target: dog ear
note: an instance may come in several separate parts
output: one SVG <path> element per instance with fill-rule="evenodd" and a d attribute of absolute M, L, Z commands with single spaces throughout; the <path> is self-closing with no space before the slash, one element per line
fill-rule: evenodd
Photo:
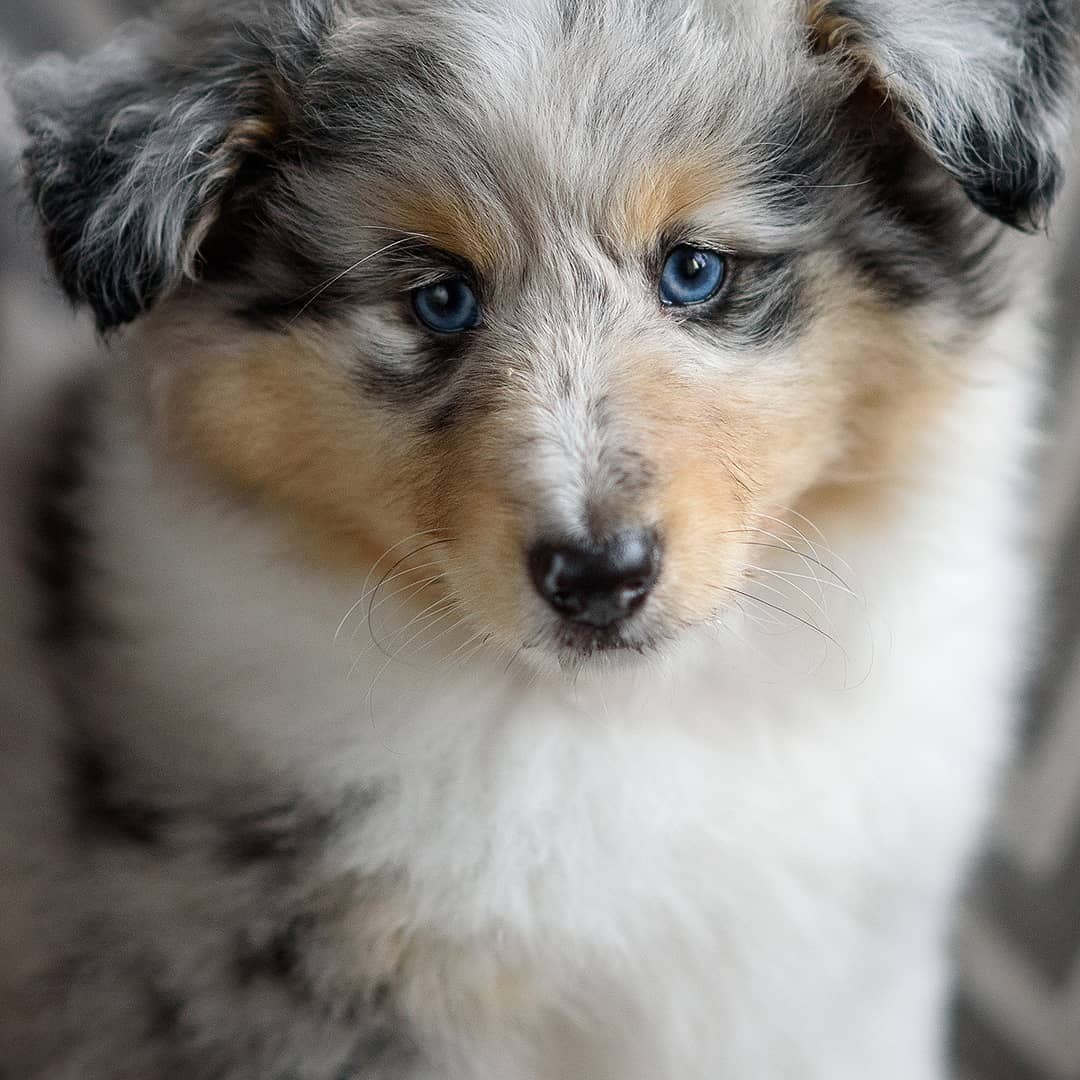
<path fill-rule="evenodd" d="M 1078 34 L 1075 0 L 814 0 L 810 5 L 811 42 L 817 52 L 836 56 L 877 89 L 878 97 L 908 132 L 961 186 L 978 208 L 1014 227 L 1028 231 L 1041 226 L 1059 185 L 1060 163 L 1056 149 L 1064 134 L 1065 103 L 1071 89 Z"/>
<path fill-rule="evenodd" d="M 58 278 L 72 301 L 90 305 L 102 333 L 133 320 L 184 280 L 198 277 L 201 248 L 217 220 L 241 169 L 256 155 L 267 153 L 287 130 L 292 97 L 289 87 L 327 29 L 327 5 L 313 0 L 292 0 L 276 6 L 277 25 L 238 13 L 236 5 L 227 5 L 232 20 L 177 15 L 167 22 L 133 23 L 113 43 L 79 63 L 47 56 L 17 75 L 12 88 L 19 118 L 29 137 L 23 160 L 28 183 L 42 221 L 47 250 Z"/>

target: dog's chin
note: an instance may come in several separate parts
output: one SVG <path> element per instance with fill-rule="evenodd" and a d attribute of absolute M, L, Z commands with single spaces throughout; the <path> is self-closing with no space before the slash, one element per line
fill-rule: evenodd
<path fill-rule="evenodd" d="M 655 628 L 631 627 L 612 627 L 602 628 L 566 623 L 554 626 L 528 644 L 521 652 L 527 663 L 573 675 L 589 672 L 601 673 L 606 670 L 626 670 L 639 666 L 658 654 L 665 643 L 671 641 L 671 635 L 659 633 Z"/>

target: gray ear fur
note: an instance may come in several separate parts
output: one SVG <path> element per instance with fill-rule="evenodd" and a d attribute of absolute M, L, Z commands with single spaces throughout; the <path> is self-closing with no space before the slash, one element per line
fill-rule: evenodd
<path fill-rule="evenodd" d="M 183 280 L 197 276 L 200 248 L 213 227 L 238 172 L 252 155 L 267 151 L 288 127 L 289 86 L 327 28 L 325 6 L 314 0 L 291 0 L 277 6 L 273 19 L 253 5 L 245 12 L 229 3 L 230 21 L 181 11 L 161 20 L 131 24 L 116 41 L 82 61 L 71 62 L 59 57 L 44 57 L 16 76 L 12 89 L 19 118 L 30 138 L 24 157 L 27 181 L 42 221 L 47 250 L 60 281 L 72 301 L 90 305 L 103 332 L 133 320 Z"/>
<path fill-rule="evenodd" d="M 1018 229 L 1034 229 L 1042 224 L 1060 182 L 1060 165 L 1057 150 L 1064 133 L 1064 117 L 1071 88 L 1078 33 L 1075 0 L 818 0 L 811 4 L 811 24 L 819 52 L 839 52 L 874 81 L 909 133 L 958 181 L 974 203 L 990 215 Z"/>

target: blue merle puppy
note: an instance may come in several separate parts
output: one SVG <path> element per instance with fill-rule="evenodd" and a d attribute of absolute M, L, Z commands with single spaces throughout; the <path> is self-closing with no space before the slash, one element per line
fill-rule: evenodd
<path fill-rule="evenodd" d="M 13 78 L 29 192 L 59 285 L 97 318 L 101 355 L 58 397 L 4 508 L 32 574 L 34 635 L 7 626 L 25 657 L 0 741 L 0 1073 L 17 1080 L 942 1080 L 951 911 L 1008 747 L 1029 573 L 1019 544 L 1024 468 L 1041 383 L 1039 229 L 1054 198 L 1078 20 L 1071 0 L 236 0 L 171 7 L 80 62 L 46 57 Z"/>

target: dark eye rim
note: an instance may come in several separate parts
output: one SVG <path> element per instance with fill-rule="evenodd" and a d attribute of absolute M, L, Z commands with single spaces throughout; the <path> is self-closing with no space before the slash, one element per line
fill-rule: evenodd
<path fill-rule="evenodd" d="M 462 273 L 450 273 L 410 289 L 407 294 L 408 306 L 413 318 L 424 331 L 440 339 L 451 340 L 458 338 L 483 325 L 483 302 L 478 288 L 469 275 Z M 418 304 L 421 294 L 438 286 L 455 283 L 464 285 L 472 295 L 476 313 L 475 321 L 468 326 L 453 330 L 444 330 L 433 326 L 421 315 Z"/>
<path fill-rule="evenodd" d="M 655 273 L 656 291 L 662 309 L 676 317 L 689 319 L 701 314 L 706 314 L 726 298 L 736 275 L 737 264 L 734 256 L 731 252 L 704 242 L 700 242 L 690 239 L 680 239 L 667 242 L 660 251 Z M 702 300 L 684 304 L 666 300 L 662 292 L 664 271 L 673 255 L 681 249 L 702 252 L 718 257 L 722 263 L 723 271 L 720 283 L 715 292 Z"/>

